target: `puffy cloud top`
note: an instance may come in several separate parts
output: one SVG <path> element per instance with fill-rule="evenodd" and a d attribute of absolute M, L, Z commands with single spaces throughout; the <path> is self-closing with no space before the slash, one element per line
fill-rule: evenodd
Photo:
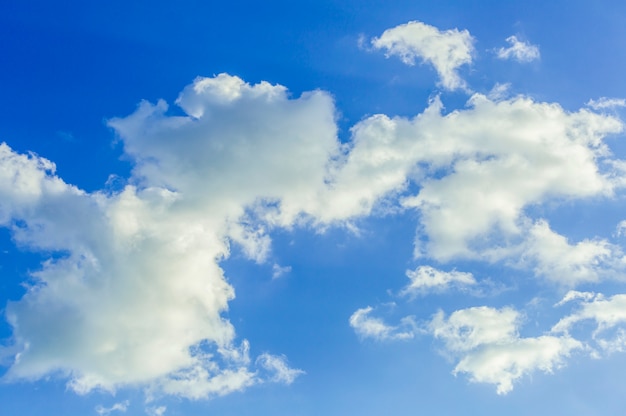
<path fill-rule="evenodd" d="M 453 90 L 465 87 L 465 83 L 456 72 L 460 66 L 472 63 L 473 39 L 467 30 L 460 31 L 456 29 L 441 31 L 437 28 L 418 21 L 412 21 L 384 31 L 380 37 L 373 38 L 371 42 L 374 48 L 386 50 L 387 56 L 398 56 L 406 65 L 414 65 L 416 57 L 432 65 L 439 75 L 441 84 L 446 89 Z"/>

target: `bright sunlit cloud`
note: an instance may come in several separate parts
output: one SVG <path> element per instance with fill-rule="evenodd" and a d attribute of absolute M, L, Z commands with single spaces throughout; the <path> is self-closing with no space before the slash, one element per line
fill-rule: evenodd
<path fill-rule="evenodd" d="M 402 62 L 408 65 L 414 65 L 417 59 L 432 65 L 439 75 L 441 85 L 446 89 L 453 90 L 466 87 L 466 83 L 458 75 L 458 67 L 472 63 L 473 45 L 473 39 L 467 30 L 453 29 L 442 31 L 435 27 L 418 21 L 412 21 L 387 30 L 381 36 L 372 39 L 371 43 L 374 48 L 385 50 L 387 56 L 398 56 Z"/>

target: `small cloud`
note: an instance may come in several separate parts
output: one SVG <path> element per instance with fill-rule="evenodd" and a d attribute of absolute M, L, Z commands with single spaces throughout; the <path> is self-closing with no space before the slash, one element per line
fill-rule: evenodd
<path fill-rule="evenodd" d="M 272 279 L 277 279 L 281 277 L 285 274 L 290 273 L 292 269 L 291 266 L 281 266 L 275 263 L 272 267 Z"/>
<path fill-rule="evenodd" d="M 146 408 L 146 413 L 150 416 L 163 416 L 167 410 L 166 406 L 161 406 L 157 407 L 154 407 Z"/>
<path fill-rule="evenodd" d="M 267 381 L 276 382 L 287 384 L 292 384 L 298 376 L 305 374 L 303 370 L 291 368 L 288 366 L 286 357 L 282 356 L 277 356 L 265 353 L 257 358 L 256 363 L 272 374 Z"/>
<path fill-rule="evenodd" d="M 622 107 L 626 107 L 626 99 L 622 98 L 614 98 L 602 97 L 597 100 L 590 99 L 586 104 L 589 107 L 595 110 L 609 109 L 613 108 Z"/>
<path fill-rule="evenodd" d="M 519 62 L 524 63 L 539 59 L 540 57 L 539 47 L 523 41 L 518 40 L 518 38 L 514 35 L 507 38 L 506 40 L 511 46 L 507 48 L 501 47 L 495 51 L 498 58 L 503 60 L 512 59 Z"/>
<path fill-rule="evenodd" d="M 561 306 L 569 302 L 576 300 L 590 301 L 602 295 L 597 295 L 593 292 L 582 292 L 574 290 L 570 290 L 563 298 L 561 301 L 557 302 L 554 306 Z"/>
<path fill-rule="evenodd" d="M 510 83 L 506 83 L 502 84 L 500 83 L 496 83 L 487 96 L 490 100 L 498 102 L 508 98 L 511 85 Z"/>
<path fill-rule="evenodd" d="M 380 37 L 371 39 L 371 43 L 374 49 L 385 49 L 387 57 L 396 56 L 400 58 L 402 62 L 408 65 L 414 65 L 417 58 L 432 65 L 440 77 L 440 84 L 448 90 L 465 89 L 466 85 L 457 73 L 457 69 L 461 66 L 472 62 L 473 45 L 474 39 L 467 30 L 460 31 L 456 29 L 441 31 L 437 28 L 418 21 L 412 21 L 384 31 Z"/>
<path fill-rule="evenodd" d="M 385 323 L 382 319 L 370 316 L 373 308 L 369 306 L 368 307 L 359 309 L 353 313 L 349 319 L 350 325 L 361 338 L 373 338 L 379 341 L 384 341 L 402 339 L 409 339 L 414 338 L 416 327 L 413 317 L 406 317 L 401 320 L 399 326 L 392 326 Z"/>
<path fill-rule="evenodd" d="M 476 281 L 471 273 L 460 272 L 456 271 L 447 272 L 436 269 L 430 266 L 421 266 L 414 270 L 407 270 L 405 275 L 410 279 L 410 283 L 401 291 L 401 295 L 408 295 L 413 297 L 431 292 L 442 293 L 454 287 L 465 287 L 475 285 Z"/>
<path fill-rule="evenodd" d="M 127 409 L 130 403 L 127 399 L 125 401 L 114 404 L 111 408 L 106 408 L 101 405 L 96 406 L 95 411 L 100 415 L 107 415 L 111 413 L 116 411 L 121 412 L 126 412 Z"/>

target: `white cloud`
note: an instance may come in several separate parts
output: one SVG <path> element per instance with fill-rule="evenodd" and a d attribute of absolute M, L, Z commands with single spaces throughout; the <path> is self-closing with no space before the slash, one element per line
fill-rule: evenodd
<path fill-rule="evenodd" d="M 447 319 L 442 311 L 435 315 L 430 324 L 430 330 L 435 337 L 443 341 L 446 354 L 458 359 L 453 374 L 468 373 L 472 382 L 495 384 L 499 395 L 509 393 L 513 388 L 513 383 L 520 378 L 539 370 L 548 373 L 564 365 L 564 358 L 568 357 L 572 351 L 583 348 L 581 343 L 568 336 L 560 336 L 544 335 L 536 337 L 520 337 L 519 330 L 521 318 L 518 312 L 510 308 L 495 309 L 488 307 L 476 307 L 455 311 Z"/>
<path fill-rule="evenodd" d="M 540 54 L 539 47 L 524 41 L 521 41 L 514 35 L 507 38 L 506 41 L 511 45 L 507 48 L 502 47 L 496 50 L 497 57 L 504 60 L 509 59 L 513 59 L 519 62 L 530 62 L 540 58 Z"/>
<path fill-rule="evenodd" d="M 488 92 L 487 97 L 491 100 L 496 102 L 507 98 L 510 96 L 510 92 L 511 84 L 509 83 L 502 84 L 497 82 L 492 89 Z"/>
<path fill-rule="evenodd" d="M 157 407 L 150 407 L 146 409 L 146 413 L 150 416 L 163 416 L 168 408 L 165 406 L 159 406 Z"/>
<path fill-rule="evenodd" d="M 619 247 L 612 245 L 605 240 L 583 240 L 571 246 L 566 238 L 550 229 L 546 221 L 540 220 L 529 229 L 529 234 L 522 250 L 522 262 L 534 266 L 535 274 L 564 286 L 572 287 L 585 282 L 597 282 L 604 278 L 620 278 L 616 272 L 624 267 L 622 259 L 623 255 Z"/>
<path fill-rule="evenodd" d="M 234 292 L 218 263 L 230 254 L 230 244 L 238 244 L 246 255 L 257 262 L 265 261 L 271 248 L 269 233 L 276 227 L 341 225 L 374 212 L 380 204 L 419 210 L 421 225 L 416 254 L 444 262 L 458 257 L 501 262 L 524 254 L 538 274 L 575 283 L 598 280 L 618 259 L 619 251 L 602 240 L 588 240 L 572 245 L 542 222 L 524 217 L 524 207 L 556 198 L 571 199 L 611 195 L 622 183 L 602 139 L 623 129 L 618 118 L 585 110 L 569 113 L 556 104 L 539 103 L 523 96 L 495 101 L 476 93 L 463 109 L 444 114 L 441 99 L 435 98 L 424 112 L 410 119 L 375 114 L 354 125 L 350 143 L 341 146 L 336 136 L 335 109 L 330 95 L 319 90 L 290 99 L 284 87 L 263 82 L 253 85 L 223 73 L 213 78 L 200 78 L 184 89 L 177 101 L 187 116 L 169 116 L 165 102 L 142 103 L 131 116 L 110 120 L 135 168 L 126 187 L 118 192 L 86 193 L 54 176 L 54 163 L 34 155 L 20 155 L 0 143 L 0 225 L 10 228 L 18 245 L 54 254 L 33 276 L 33 282 L 22 299 L 7 305 L 7 317 L 13 329 L 15 357 L 5 379 L 38 379 L 55 373 L 70 380 L 68 385 L 80 394 L 99 388 L 112 391 L 123 386 L 146 386 L 153 391 L 195 399 L 222 395 L 268 380 L 285 381 L 289 379 L 277 360 L 250 361 L 246 342 L 237 347 L 235 329 L 224 316 Z M 502 386 L 534 368 L 550 369 L 574 345 L 564 340 L 525 341 L 512 336 L 509 346 L 537 352 L 556 342 L 556 352 L 499 369 Z M 381 340 L 411 338 L 416 330 L 409 317 L 394 327 L 371 315 L 370 307 L 357 310 L 349 320 L 358 335 Z M 446 83 L 464 59 L 442 62 L 420 55 L 434 64 Z M 468 280 L 469 276 L 446 274 L 416 284 L 439 287 Z M 405 30 L 432 31 L 416 23 L 381 38 L 390 43 Z M 472 40 L 466 32 L 438 32 L 447 41 Z M 483 381 L 492 379 L 469 364 L 458 367 Z M 410 182 L 420 185 L 415 195 L 407 195 Z M 273 362 L 276 374 L 261 375 Z"/>
<path fill-rule="evenodd" d="M 292 384 L 298 376 L 305 374 L 304 370 L 290 368 L 287 364 L 286 356 L 276 356 L 265 353 L 261 355 L 257 358 L 257 363 L 273 375 L 268 379 L 274 382 L 280 382 L 286 384 Z"/>
<path fill-rule="evenodd" d="M 569 290 L 566 294 L 561 301 L 557 302 L 554 306 L 561 306 L 567 303 L 575 300 L 582 299 L 588 301 L 594 299 L 597 295 L 592 292 L 582 292 L 573 290 Z"/>
<path fill-rule="evenodd" d="M 416 21 L 412 21 L 384 31 L 380 37 L 372 39 L 371 43 L 374 48 L 386 50 L 386 56 L 398 56 L 406 65 L 414 65 L 417 58 L 432 65 L 439 75 L 441 84 L 445 89 L 453 90 L 465 87 L 465 83 L 459 76 L 457 71 L 460 66 L 472 63 L 473 39 L 467 30 L 460 31 L 456 29 L 441 31 L 435 27 Z"/>
<path fill-rule="evenodd" d="M 400 339 L 409 339 L 414 337 L 415 329 L 415 325 L 411 317 L 407 317 L 403 318 L 398 326 L 392 326 L 385 323 L 382 319 L 370 316 L 373 308 L 369 306 L 368 307 L 359 309 L 353 313 L 349 319 L 350 325 L 361 338 L 372 338 L 379 341 L 384 341 Z"/>
<path fill-rule="evenodd" d="M 443 106 L 439 98 L 435 98 L 424 112 L 411 119 L 374 115 L 360 122 L 352 128 L 352 140 L 340 156 L 329 166 L 328 187 L 321 189 L 302 210 L 322 224 L 368 215 L 383 201 L 392 207 L 400 194 L 402 207 L 420 209 L 424 232 L 428 238 L 425 247 L 417 247 L 416 254 L 430 256 L 442 262 L 455 257 L 475 257 L 484 254 L 482 248 L 491 247 L 487 240 L 495 233 L 504 238 L 512 238 L 521 232 L 522 211 L 527 205 L 539 203 L 552 198 L 585 198 L 596 195 L 609 196 L 620 183 L 615 174 L 619 167 L 605 173 L 601 172 L 598 161 L 608 161 L 608 152 L 602 141 L 605 136 L 622 130 L 622 123 L 616 118 L 583 110 L 573 113 L 565 112 L 558 104 L 540 103 L 521 96 L 495 102 L 477 93 L 468 102 L 468 108 L 442 115 Z M 410 181 L 418 183 L 422 190 L 415 196 L 402 195 Z"/>
<path fill-rule="evenodd" d="M 614 98 L 602 97 L 597 100 L 591 99 L 587 102 L 587 106 L 592 108 L 595 110 L 601 110 L 619 107 L 626 107 L 626 99 L 620 98 Z"/>
<path fill-rule="evenodd" d="M 23 298 L 7 306 L 7 317 L 13 328 L 13 348 L 19 350 L 5 379 L 37 379 L 54 373 L 68 378 L 70 387 L 81 394 L 97 388 L 113 391 L 119 387 L 145 385 L 156 391 L 195 399 L 225 394 L 264 381 L 235 344 L 235 329 L 223 315 L 235 293 L 224 277 L 218 262 L 229 255 L 229 240 L 241 245 L 249 257 L 262 262 L 268 252 L 269 240 L 258 216 L 282 224 L 292 224 L 314 192 L 324 184 L 328 161 L 337 148 L 334 108 L 328 93 L 314 92 L 289 100 L 283 87 L 262 83 L 252 86 L 225 74 L 209 79 L 200 78 L 182 92 L 178 102 L 191 116 L 167 116 L 164 101 L 154 105 L 145 102 L 130 116 L 109 121 L 122 140 L 126 154 L 136 164 L 128 185 L 120 193 L 84 193 L 54 176 L 54 165 L 45 159 L 17 154 L 4 144 L 0 145 L 0 223 L 12 227 L 17 244 L 58 253 L 33 275 L 34 283 Z M 279 211 L 271 205 L 280 200 Z"/>
<path fill-rule="evenodd" d="M 403 205 L 408 208 L 414 207 L 421 211 L 424 232 L 429 237 L 425 246 L 417 246 L 417 255 L 427 255 L 443 262 L 455 257 L 496 257 L 505 255 L 491 249 L 515 242 L 526 229 L 522 209 L 531 203 L 539 203 L 552 198 L 584 198 L 596 195 L 610 195 L 618 184 L 609 173 L 602 173 L 596 161 L 607 156 L 606 149 L 601 140 L 608 134 L 621 131 L 622 125 L 617 119 L 583 110 L 569 114 L 556 104 L 538 103 L 524 97 L 494 102 L 481 95 L 475 95 L 470 100 L 471 107 L 442 116 L 436 101 L 422 114 L 411 121 L 397 118 L 385 120 L 385 132 L 393 138 L 385 140 L 395 145 L 396 152 L 405 156 L 407 177 L 411 167 L 419 161 L 429 169 L 421 173 L 426 175 L 431 171 L 440 173 L 437 178 L 427 178 L 421 181 L 422 188 L 416 196 L 403 198 Z M 381 124 L 378 120 L 369 119 L 365 122 Z"/>
<path fill-rule="evenodd" d="M 127 410 L 130 403 L 128 400 L 114 404 L 111 408 L 106 408 L 101 405 L 96 406 L 95 411 L 100 415 L 107 415 L 115 411 L 124 412 Z"/>
<path fill-rule="evenodd" d="M 291 266 L 281 266 L 275 263 L 272 267 L 272 279 L 276 279 L 281 277 L 286 274 L 291 272 L 292 269 Z"/>
<path fill-rule="evenodd" d="M 621 237 L 625 235 L 626 235 L 626 220 L 623 220 L 619 222 L 616 228 L 616 232 L 615 233 L 617 237 Z"/>
<path fill-rule="evenodd" d="M 595 336 L 618 325 L 626 323 L 626 294 L 618 294 L 606 299 L 602 294 L 594 294 L 583 292 L 569 292 L 560 303 L 575 299 L 582 300 L 580 309 L 574 313 L 563 318 L 552 328 L 553 332 L 558 333 L 562 332 L 567 333 L 574 325 L 583 320 L 593 320 L 596 324 Z"/>
<path fill-rule="evenodd" d="M 569 291 L 557 305 L 559 306 L 570 301 L 579 301 L 579 307 L 572 313 L 564 317 L 552 328 L 552 332 L 558 334 L 568 334 L 584 321 L 594 321 L 595 327 L 588 343 L 593 357 L 600 358 L 601 354 L 596 348 L 606 354 L 626 351 L 626 294 L 617 294 L 607 298 L 603 294 Z"/>
<path fill-rule="evenodd" d="M 408 269 L 406 273 L 411 282 L 401 291 L 401 295 L 406 295 L 413 296 L 426 294 L 430 292 L 443 292 L 453 287 L 465 287 L 475 285 L 476 281 L 471 273 L 461 272 L 456 271 L 446 272 L 436 269 L 430 266 L 420 266 L 412 271 Z"/>

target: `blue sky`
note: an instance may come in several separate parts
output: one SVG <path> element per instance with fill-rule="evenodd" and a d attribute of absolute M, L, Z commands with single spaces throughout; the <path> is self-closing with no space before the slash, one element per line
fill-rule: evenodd
<path fill-rule="evenodd" d="M 466 414 L 469 408 L 481 414 L 615 414 L 623 408 L 626 340 L 626 166 L 625 125 L 626 5 L 617 1 L 508 1 L 355 1 L 241 2 L 63 2 L 6 2 L 0 6 L 0 256 L 0 415 L 295 415 Z"/>

